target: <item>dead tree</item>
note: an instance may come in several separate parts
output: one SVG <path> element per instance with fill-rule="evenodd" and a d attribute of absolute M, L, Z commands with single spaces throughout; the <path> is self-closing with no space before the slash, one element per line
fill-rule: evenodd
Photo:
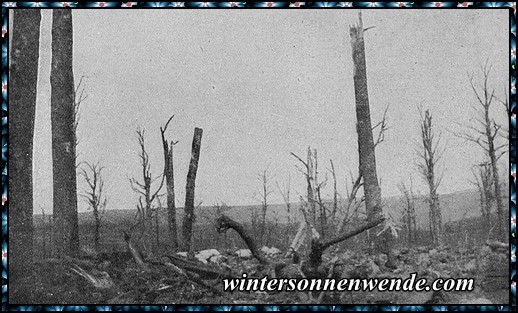
<path fill-rule="evenodd" d="M 268 208 L 268 198 L 272 192 L 269 187 L 268 167 L 263 172 L 259 174 L 259 178 L 261 182 L 262 186 L 262 190 L 259 194 L 261 198 L 261 226 L 260 239 L 260 243 L 267 246 L 267 241 L 270 239 L 267 233 L 266 217 Z"/>
<path fill-rule="evenodd" d="M 498 161 L 502 155 L 507 151 L 504 148 L 509 144 L 506 142 L 499 145 L 495 143 L 497 136 L 502 134 L 502 126 L 496 123 L 495 119 L 490 116 L 490 111 L 495 99 L 495 90 L 488 86 L 489 77 L 491 70 L 491 66 L 486 63 L 481 69 L 483 77 L 483 84 L 479 92 L 473 80 L 473 75 L 469 76 L 470 85 L 477 100 L 470 105 L 476 113 L 474 120 L 477 124 L 468 126 L 466 132 L 455 134 L 459 137 L 471 142 L 475 143 L 481 147 L 489 160 L 491 166 L 492 182 L 496 202 L 498 238 L 502 241 L 506 241 L 508 233 L 503 201 L 499 175 L 498 174 Z M 507 101 L 500 101 L 507 106 Z"/>
<path fill-rule="evenodd" d="M 304 161 L 298 156 L 292 152 L 291 153 L 296 159 L 304 165 L 305 170 L 298 168 L 299 171 L 305 176 L 307 185 L 307 204 L 306 202 L 308 208 L 307 212 L 309 216 L 309 223 L 314 226 L 316 223 L 316 201 L 315 173 L 315 169 L 314 165 L 315 155 L 314 151 L 312 151 L 310 147 L 308 147 L 307 154 L 307 161 Z"/>
<path fill-rule="evenodd" d="M 429 189 L 429 196 L 428 200 L 429 206 L 430 231 L 433 243 L 436 247 L 443 243 L 442 218 L 439 197 L 437 190 L 441 182 L 442 176 L 436 178 L 436 166 L 444 151 L 441 147 L 440 140 L 440 135 L 436 140 L 432 122 L 432 116 L 428 109 L 426 109 L 423 117 L 423 115 L 420 109 L 421 123 L 421 146 L 416 151 L 420 162 L 418 165 L 418 170 L 422 178 L 427 182 Z"/>
<path fill-rule="evenodd" d="M 288 227 L 286 229 L 286 238 L 290 238 L 292 224 L 291 217 L 291 211 L 290 192 L 291 176 L 289 173 L 287 183 L 283 191 L 278 182 L 277 183 L 277 187 L 281 195 L 286 206 L 287 214 L 287 223 Z"/>
<path fill-rule="evenodd" d="M 68 255 L 74 255 L 78 253 L 79 245 L 76 174 L 76 142 L 77 138 L 75 132 L 75 90 L 73 70 L 73 44 L 72 13 L 70 9 L 57 9 L 53 11 L 52 36 L 52 56 L 50 80 L 51 86 L 51 108 L 52 142 L 53 176 L 53 194 L 54 208 L 53 212 L 55 225 L 55 240 L 57 256 L 62 257 Z"/>
<path fill-rule="evenodd" d="M 353 62 L 354 69 L 353 74 L 356 105 L 357 126 L 359 153 L 359 170 L 364 182 L 364 191 L 367 217 L 369 221 L 374 221 L 382 216 L 381 192 L 378 181 L 376 168 L 375 149 L 375 145 L 373 137 L 368 95 L 368 89 L 364 37 L 364 32 L 370 28 L 364 29 L 363 25 L 361 12 L 359 12 L 359 23 L 350 27 L 350 32 Z M 396 265 L 392 251 L 393 243 L 392 233 L 388 232 L 382 236 L 378 236 L 379 240 L 375 240 L 381 251 L 388 255 L 388 261 L 386 265 L 392 267 Z"/>
<path fill-rule="evenodd" d="M 479 193 L 480 206 L 485 230 L 489 237 L 492 228 L 492 224 L 491 217 L 492 206 L 495 201 L 494 192 L 492 170 L 490 162 L 485 162 L 476 166 L 476 169 L 472 167 L 472 172 L 475 178 L 475 183 L 478 189 Z"/>
<path fill-rule="evenodd" d="M 163 128 L 161 127 L 160 129 L 164 155 L 164 174 L 166 182 L 167 198 L 168 225 L 169 233 L 169 238 L 171 241 L 171 246 L 174 251 L 178 248 L 177 222 L 176 221 L 176 211 L 174 183 L 174 166 L 173 155 L 174 157 L 173 148 L 179 141 L 170 141 L 169 143 L 165 137 L 165 133 L 169 124 L 174 117 L 174 114 L 168 120 Z"/>
<path fill-rule="evenodd" d="M 147 224 L 150 223 L 154 212 L 154 203 L 158 196 L 161 189 L 162 189 L 164 181 L 164 175 L 153 176 L 151 172 L 148 154 L 145 147 L 145 130 L 137 129 L 136 133 L 140 149 L 139 156 L 142 173 L 142 181 L 132 178 L 129 179 L 130 185 L 133 191 L 139 194 L 139 202 L 137 205 L 137 223 L 132 227 L 140 226 L 141 232 L 141 238 L 148 230 Z M 158 188 L 152 193 L 152 184 L 161 177 L 161 182 Z"/>
<path fill-rule="evenodd" d="M 336 232 L 336 236 L 340 235 L 344 230 L 346 225 L 350 222 L 353 217 L 355 217 L 365 199 L 366 198 L 362 197 L 358 200 L 357 195 L 359 191 L 363 186 L 362 180 L 362 176 L 358 176 L 355 180 L 351 172 L 351 179 L 352 185 L 351 189 L 347 188 L 347 201 L 343 215 L 339 222 L 337 226 Z"/>
<path fill-rule="evenodd" d="M 291 151 L 291 155 L 304 165 L 304 169 L 297 167 L 298 171 L 304 175 L 307 185 L 307 194 L 305 199 L 300 195 L 301 205 L 300 209 L 304 218 L 290 247 L 292 248 L 290 253 L 297 253 L 305 238 L 302 234 L 306 231 L 306 238 L 311 239 L 316 230 L 314 229 L 317 221 L 316 216 L 317 192 L 316 187 L 318 184 L 316 181 L 317 175 L 315 165 L 317 156 L 316 151 L 308 147 L 307 154 L 307 161 L 304 161 L 298 156 Z"/>
<path fill-rule="evenodd" d="M 331 168 L 329 171 L 331 172 L 333 179 L 333 208 L 331 212 L 331 218 L 333 221 L 336 217 L 336 214 L 338 210 L 338 198 L 337 181 L 335 168 L 333 162 L 331 158 L 330 161 Z"/>
<path fill-rule="evenodd" d="M 102 171 L 104 167 L 100 165 L 100 161 L 94 164 L 86 162 L 83 162 L 86 168 L 81 168 L 80 173 L 84 178 L 88 186 L 86 191 L 81 195 L 88 204 L 93 213 L 95 223 L 94 230 L 94 246 L 96 251 L 99 251 L 100 245 L 100 230 L 103 216 L 106 208 L 107 198 L 104 192 L 104 180 L 102 176 Z"/>
<path fill-rule="evenodd" d="M 9 73 L 10 78 L 8 127 L 9 127 L 9 240 L 8 252 L 9 256 L 10 284 L 31 275 L 33 260 L 33 182 L 32 175 L 34 126 L 37 88 L 39 49 L 39 40 L 41 16 L 40 10 L 12 10 L 13 17 L 12 44 L 10 48 L 11 63 Z M 26 295 L 13 295 L 8 298 L 14 303 L 19 303 L 27 300 Z"/>
<path fill-rule="evenodd" d="M 196 127 L 194 131 L 193 142 L 192 140 L 191 158 L 187 175 L 186 192 L 184 211 L 184 216 L 182 228 L 183 240 L 182 250 L 187 252 L 192 256 L 192 231 L 195 220 L 194 204 L 195 196 L 195 183 L 199 159 L 200 154 L 201 142 L 203 130 Z"/>
<path fill-rule="evenodd" d="M 291 211 L 290 194 L 291 175 L 289 173 L 288 178 L 288 180 L 286 186 L 283 191 L 278 182 L 276 184 L 279 191 L 279 192 L 283 198 L 287 210 L 288 216 L 288 218 Z"/>
<path fill-rule="evenodd" d="M 313 152 L 314 162 L 315 199 L 316 197 L 315 201 L 318 205 L 319 211 L 319 216 L 318 220 L 320 225 L 320 236 L 325 239 L 326 233 L 327 221 L 328 209 L 322 198 L 322 193 L 321 195 L 322 188 L 326 187 L 327 181 L 327 173 L 324 180 L 320 181 L 318 179 L 318 158 L 317 151 L 315 148 Z"/>
<path fill-rule="evenodd" d="M 403 201 L 404 201 L 402 218 L 404 226 L 407 233 L 407 239 L 409 246 L 416 243 L 416 234 L 417 230 L 416 223 L 415 200 L 414 194 L 411 185 L 409 190 L 403 182 L 397 185 L 399 189 L 403 195 Z"/>
<path fill-rule="evenodd" d="M 336 231 L 337 236 L 341 234 L 344 230 L 346 225 L 351 222 L 352 219 L 357 217 L 359 210 L 361 206 L 365 201 L 365 196 L 363 196 L 358 199 L 358 193 L 363 186 L 362 175 L 360 174 L 355 178 L 352 173 L 350 173 L 351 185 L 351 189 L 346 185 L 347 198 L 347 202 L 343 213 L 343 217 L 339 221 Z M 386 117 L 387 113 L 389 107 L 387 106 L 384 111 L 381 121 L 371 128 L 372 130 L 379 129 L 376 142 L 374 144 L 374 148 L 384 141 L 384 133 L 388 130 L 388 126 L 386 121 Z M 333 176 L 335 176 L 334 171 L 334 167 L 332 163 L 332 168 Z M 336 201 L 337 194 L 335 190 L 335 203 Z"/>

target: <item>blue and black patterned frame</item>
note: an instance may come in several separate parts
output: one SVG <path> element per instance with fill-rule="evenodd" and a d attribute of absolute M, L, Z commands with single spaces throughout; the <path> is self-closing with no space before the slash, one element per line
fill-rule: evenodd
<path fill-rule="evenodd" d="M 103 311 L 185 311 L 297 311 L 301 310 L 316 311 L 369 311 L 373 310 L 390 311 L 443 311 L 447 310 L 460 311 L 505 311 L 516 310 L 516 110 L 516 2 L 425 2 L 421 3 L 409 2 L 83 2 L 2 2 L 2 9 L 2 161 L 1 165 L 2 169 L 2 311 L 32 311 L 36 310 L 53 311 L 84 311 L 88 310 Z M 510 92 L 509 117 L 510 143 L 509 150 L 510 166 L 509 170 L 510 228 L 510 295 L 511 303 L 503 306 L 475 306 L 457 305 L 435 306 L 408 306 L 374 305 L 363 306 L 355 305 L 327 306 L 299 306 L 253 305 L 249 306 L 227 305 L 207 306 L 185 305 L 159 306 L 48 306 L 16 306 L 8 304 L 8 272 L 7 268 L 8 236 L 8 208 L 9 204 L 7 183 L 8 179 L 8 160 L 7 156 L 8 146 L 8 100 L 7 96 L 8 82 L 8 42 L 9 38 L 8 19 L 8 9 L 25 8 L 56 8 L 59 7 L 102 9 L 133 8 L 139 9 L 146 8 L 180 9 L 191 8 L 219 8 L 236 9 L 259 8 L 267 9 L 274 8 L 296 9 L 301 8 L 331 8 L 336 9 L 359 8 L 365 9 L 386 8 L 398 9 L 421 8 L 480 9 L 508 9 L 510 16 L 510 27 L 509 42 L 510 58 L 509 62 L 510 70 L 509 84 Z"/>

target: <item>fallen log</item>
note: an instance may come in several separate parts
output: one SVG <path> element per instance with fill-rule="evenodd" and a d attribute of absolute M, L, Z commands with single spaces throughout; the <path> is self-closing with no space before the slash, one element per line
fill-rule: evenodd
<path fill-rule="evenodd" d="M 311 245 L 311 250 L 309 256 L 308 264 L 309 268 L 314 270 L 319 267 L 322 261 L 322 255 L 325 250 L 331 246 L 346 240 L 359 234 L 378 225 L 384 221 L 384 218 L 380 218 L 375 220 L 368 222 L 362 225 L 355 229 L 340 235 L 332 239 L 322 242 L 319 237 L 313 239 Z"/>
<path fill-rule="evenodd" d="M 248 232 L 243 225 L 233 220 L 229 217 L 225 215 L 220 215 L 216 221 L 217 225 L 216 229 L 218 233 L 222 233 L 231 228 L 235 230 L 241 237 L 245 242 L 250 250 L 253 256 L 262 264 L 267 265 L 269 264 L 268 260 L 264 257 L 263 253 L 258 248 L 258 246 L 252 236 Z"/>
<path fill-rule="evenodd" d="M 124 240 L 126 241 L 128 250 L 129 250 L 135 261 L 139 266 L 141 269 L 147 272 L 150 270 L 147 263 L 145 262 L 144 261 L 139 251 L 138 250 L 132 243 L 129 235 L 124 231 L 123 233 L 124 235 Z"/>
<path fill-rule="evenodd" d="M 306 260 L 302 262 L 303 266 L 301 268 L 304 275 L 310 277 L 319 277 L 323 271 L 318 269 L 322 262 L 322 255 L 325 250 L 333 245 L 341 242 L 361 233 L 378 225 L 384 221 L 383 217 L 366 223 L 351 231 L 342 234 L 332 239 L 322 242 L 318 233 L 313 237 L 311 245 L 311 250 Z M 217 220 L 217 229 L 220 233 L 225 231 L 230 228 L 234 229 L 241 237 L 245 242 L 255 258 L 259 260 L 260 263 L 267 266 L 271 269 L 278 275 L 289 264 L 285 263 L 271 263 L 263 256 L 253 238 L 247 231 L 244 226 L 225 215 L 221 215 Z M 323 275 L 327 274 L 327 269 L 324 269 Z M 279 277 L 283 277 L 281 274 Z"/>
<path fill-rule="evenodd" d="M 212 265 L 203 264 L 199 262 L 193 261 L 183 257 L 172 255 L 166 255 L 167 258 L 169 258 L 170 262 L 176 266 L 190 272 L 196 273 L 205 279 L 215 279 L 232 276 L 229 268 L 225 269 L 218 266 Z"/>
<path fill-rule="evenodd" d="M 74 264 L 68 268 L 76 274 L 82 277 L 86 280 L 97 289 L 111 289 L 115 287 L 115 285 L 108 273 L 95 270 L 91 272 L 86 271 L 77 264 Z"/>
<path fill-rule="evenodd" d="M 215 293 L 219 295 L 223 295 L 222 291 L 211 286 L 206 284 L 202 279 L 191 274 L 185 270 L 179 267 L 172 263 L 166 262 L 152 262 L 158 265 L 163 265 L 170 269 L 179 275 L 196 284 L 202 287 L 210 290 Z M 202 277 L 206 279 L 208 278 L 206 277 Z"/>

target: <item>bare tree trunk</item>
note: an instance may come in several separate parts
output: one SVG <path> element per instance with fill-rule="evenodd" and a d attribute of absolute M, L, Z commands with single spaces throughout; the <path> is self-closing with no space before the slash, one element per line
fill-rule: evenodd
<path fill-rule="evenodd" d="M 53 189 L 56 250 L 58 257 L 77 254 L 79 246 L 76 174 L 76 156 L 75 113 L 75 91 L 73 71 L 73 44 L 72 13 L 70 9 L 53 9 L 52 40 L 51 88 L 52 92 L 51 97 L 52 148 L 53 162 Z"/>
<path fill-rule="evenodd" d="M 491 130 L 491 123 L 489 119 L 489 110 L 485 110 L 486 122 L 486 134 L 488 142 L 488 152 L 490 159 L 491 163 L 492 175 L 494 187 L 494 196 L 496 200 L 497 206 L 497 222 L 498 230 L 497 234 L 500 241 L 503 242 L 507 242 L 506 238 L 509 232 L 505 220 L 503 209 L 502 195 L 498 171 L 496 152 L 494 144 L 494 136 Z"/>
<path fill-rule="evenodd" d="M 434 139 L 434 134 L 432 126 L 432 116 L 427 109 L 424 116 L 421 115 L 421 130 L 422 152 L 418 152 L 421 162 L 419 165 L 419 171 L 424 180 L 428 183 L 430 195 L 428 200 L 429 205 L 430 231 L 434 246 L 440 246 L 443 242 L 442 217 L 437 189 L 440 185 L 441 179 L 437 179 L 435 173 L 435 168 L 441 156 L 442 152 L 439 148 L 440 136 L 436 142 Z"/>
<path fill-rule="evenodd" d="M 159 251 L 158 250 L 160 246 L 160 218 L 159 216 L 160 206 L 156 208 L 155 213 L 155 234 L 156 244 L 155 251 Z"/>
<path fill-rule="evenodd" d="M 164 154 L 164 173 L 166 182 L 167 200 L 168 224 L 169 235 L 171 243 L 171 248 L 175 251 L 178 247 L 178 242 L 177 227 L 176 216 L 174 174 L 174 162 L 173 158 L 174 154 L 173 152 L 174 146 L 177 142 L 170 141 L 170 145 L 165 137 L 165 132 L 169 123 L 175 117 L 172 115 L 165 125 L 164 128 L 160 128 L 162 139 L 163 148 Z"/>
<path fill-rule="evenodd" d="M 139 218 L 136 224 L 131 227 L 132 230 L 135 226 L 140 226 L 141 232 L 139 239 L 144 238 L 143 243 L 147 246 L 153 244 L 153 228 L 153 202 L 158 199 L 158 195 L 163 186 L 164 180 L 163 169 L 162 172 L 162 176 L 160 184 L 154 193 L 151 192 L 151 188 L 154 181 L 161 176 L 153 177 L 151 171 L 149 157 L 145 147 L 145 129 L 137 129 L 136 133 L 140 148 L 139 156 L 142 169 L 142 182 L 140 182 L 134 178 L 129 179 L 131 187 L 135 192 L 139 194 L 139 202 L 137 206 L 137 217 Z"/>
<path fill-rule="evenodd" d="M 307 162 L 307 193 L 309 208 L 309 212 L 311 225 L 316 226 L 316 213 L 315 182 L 315 175 L 314 162 L 315 156 L 312 152 L 310 147 L 308 147 Z"/>
<path fill-rule="evenodd" d="M 482 212 L 484 232 L 490 236 L 490 232 L 492 228 L 491 215 L 491 210 L 492 204 L 495 200 L 493 196 L 494 190 L 492 185 L 493 181 L 492 168 L 490 163 L 486 162 L 478 165 L 478 171 L 472 170 L 475 178 L 475 183 L 479 191 L 481 214 Z"/>
<path fill-rule="evenodd" d="M 9 108 L 9 209 L 9 279 L 11 284 L 30 276 L 33 266 L 33 191 L 32 170 L 33 142 L 38 71 L 39 43 L 41 14 L 40 10 L 12 10 L 13 18 L 10 74 L 9 99 L 10 103 Z M 19 303 L 27 300 L 26 295 L 13 296 L 9 298 L 11 303 Z"/>
<path fill-rule="evenodd" d="M 174 251 L 178 248 L 178 237 L 176 225 L 176 209 L 174 187 L 174 175 L 173 152 L 173 146 L 171 142 L 171 147 L 167 156 L 167 168 L 165 173 L 167 190 L 167 224 L 169 228 L 169 236 L 171 240 L 171 245 Z"/>
<path fill-rule="evenodd" d="M 94 243 L 95 251 L 99 252 L 100 251 L 100 247 L 99 243 L 100 239 L 100 218 L 99 213 L 97 208 L 94 208 L 93 211 L 94 218 L 95 222 L 94 231 Z"/>
<path fill-rule="evenodd" d="M 414 195 L 412 189 L 412 185 L 409 191 L 403 183 L 398 185 L 400 190 L 403 194 L 403 199 L 405 203 L 405 206 L 403 210 L 403 218 L 405 226 L 407 230 L 407 238 L 409 246 L 415 242 L 416 229 L 415 224 L 415 212 Z"/>
<path fill-rule="evenodd" d="M 200 152 L 202 135 L 203 131 L 201 128 L 195 128 L 192 145 L 191 159 L 187 176 L 185 205 L 184 209 L 185 213 L 183 223 L 183 250 L 189 252 L 187 253 L 192 254 L 192 231 L 195 220 L 194 204 L 195 194 L 195 182 Z"/>
<path fill-rule="evenodd" d="M 288 181 L 286 186 L 285 191 L 282 190 L 278 183 L 277 184 L 278 189 L 286 205 L 287 215 L 287 225 L 285 233 L 286 238 L 289 240 L 291 232 L 292 232 L 291 209 L 290 196 L 290 191 L 291 177 L 292 176 L 288 175 Z"/>
<path fill-rule="evenodd" d="M 356 103 L 357 127 L 359 151 L 359 169 L 364 181 L 364 189 L 367 217 L 370 222 L 380 217 L 382 213 L 381 198 L 381 191 L 378 182 L 376 169 L 375 146 L 372 131 L 368 94 L 368 90 L 364 38 L 364 31 L 361 12 L 359 14 L 359 24 L 355 26 L 351 26 L 350 31 L 354 68 L 354 84 Z M 388 265 L 392 266 L 393 261 L 390 253 L 393 245 L 393 240 L 391 232 L 386 232 L 383 236 L 379 236 L 376 244 L 382 252 L 386 253 L 389 257 Z"/>
<path fill-rule="evenodd" d="M 267 200 L 267 187 L 266 172 L 265 172 L 262 177 L 263 181 L 263 196 L 262 211 L 261 220 L 262 218 L 261 224 L 262 222 L 261 231 L 261 244 L 266 245 L 266 240 L 265 242 L 266 234 L 266 215 L 268 207 Z"/>
<path fill-rule="evenodd" d="M 272 191 L 269 189 L 268 184 L 269 179 L 268 178 L 268 167 L 259 175 L 262 185 L 262 191 L 260 194 L 262 198 L 261 223 L 260 243 L 264 245 L 268 245 L 268 241 L 270 240 L 270 233 L 267 228 L 266 219 L 268 208 L 268 198 Z"/>
<path fill-rule="evenodd" d="M 333 177 L 333 209 L 331 213 L 331 219 L 333 220 L 335 219 L 338 207 L 338 199 L 337 182 L 335 168 L 332 160 L 330 160 L 332 177 Z"/>
<path fill-rule="evenodd" d="M 176 217 L 175 195 L 174 186 L 174 175 L 173 152 L 173 144 L 171 143 L 170 149 L 167 155 L 167 167 L 165 171 L 166 179 L 167 201 L 168 223 L 169 233 L 171 242 L 171 246 L 173 250 L 177 250 L 178 244 L 177 226 Z"/>

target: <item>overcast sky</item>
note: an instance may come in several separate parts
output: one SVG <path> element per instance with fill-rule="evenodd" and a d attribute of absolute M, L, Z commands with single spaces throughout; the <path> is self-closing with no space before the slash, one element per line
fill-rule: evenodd
<path fill-rule="evenodd" d="M 173 114 L 177 115 L 166 133 L 169 139 L 179 140 L 175 153 L 177 205 L 183 207 L 187 172 L 194 126 L 204 128 L 196 188 L 196 201 L 208 206 L 220 201 L 232 205 L 259 203 L 258 193 L 262 187 L 257 174 L 267 168 L 271 174 L 272 202 L 283 202 L 275 183 L 284 184 L 291 173 L 293 202 L 304 192 L 304 179 L 295 167 L 297 162 L 289 152 L 304 156 L 308 146 L 317 149 L 322 178 L 332 158 L 339 178 L 338 189 L 344 197 L 349 172 L 358 173 L 358 161 L 355 105 L 349 25 L 357 21 L 357 10 L 83 10 L 73 10 L 74 34 L 74 71 L 77 81 L 84 74 L 88 98 L 81 109 L 81 122 L 78 129 L 80 161 L 101 162 L 105 167 L 106 192 L 109 198 L 109 208 L 135 208 L 137 196 L 130 188 L 128 177 L 139 177 L 138 145 L 135 133 L 137 127 L 145 128 L 147 149 L 151 159 L 152 172 L 158 175 L 164 166 L 159 127 Z M 419 120 L 418 105 L 431 109 L 437 132 L 441 132 L 447 149 L 438 168 L 445 173 L 439 192 L 446 193 L 473 188 L 471 166 L 483 160 L 480 148 L 464 142 L 448 132 L 461 129 L 455 123 L 465 122 L 473 118 L 468 106 L 475 98 L 469 86 L 468 73 L 475 72 L 476 82 L 480 82 L 480 65 L 487 60 L 493 64 L 490 84 L 502 98 L 508 81 L 508 10 L 364 10 L 363 17 L 365 26 L 377 26 L 367 32 L 365 37 L 369 94 L 373 124 L 379 121 L 387 104 L 389 129 L 383 143 L 375 150 L 383 197 L 400 195 L 397 184 L 413 178 L 415 190 L 426 195 L 426 184 L 419 179 L 416 169 L 415 140 L 419 139 Z M 35 212 L 40 212 L 41 205 L 50 213 L 52 205 L 52 187 L 50 115 L 50 50 L 51 10 L 44 10 L 42 20 L 39 87 L 37 108 L 34 163 Z M 499 122 L 507 125 L 507 117 L 503 107 L 497 106 L 493 114 Z M 324 194 L 331 195 L 331 180 Z M 78 176 L 78 189 L 86 187 Z M 80 210 L 86 210 L 86 205 L 81 201 Z"/>

